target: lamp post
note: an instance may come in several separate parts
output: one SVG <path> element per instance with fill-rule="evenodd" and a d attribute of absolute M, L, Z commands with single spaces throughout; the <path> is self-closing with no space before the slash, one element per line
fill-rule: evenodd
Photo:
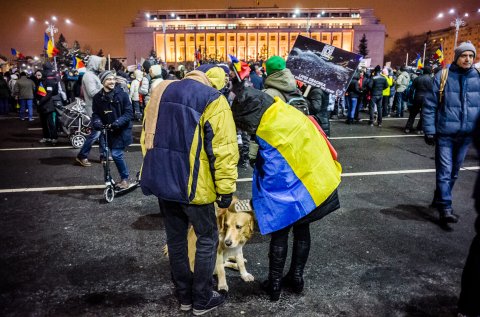
<path fill-rule="evenodd" d="M 466 21 L 461 18 L 467 18 L 469 15 L 469 13 L 465 13 L 462 17 L 457 14 L 454 21 L 451 22 L 450 25 L 455 28 L 455 32 L 454 49 L 456 49 L 457 45 L 458 37 L 458 33 L 461 26 L 465 26 L 466 25 Z M 452 8 L 448 12 L 448 14 L 452 15 L 456 14 L 456 10 Z M 437 17 L 441 19 L 441 18 L 445 17 L 444 16 L 443 12 L 439 13 Z"/>

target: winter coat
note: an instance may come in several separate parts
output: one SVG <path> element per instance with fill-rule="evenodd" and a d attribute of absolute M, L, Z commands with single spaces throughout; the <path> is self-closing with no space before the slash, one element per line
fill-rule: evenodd
<path fill-rule="evenodd" d="M 422 109 L 424 124 L 423 128 L 426 135 L 436 135 L 434 134 L 446 135 L 470 134 L 473 130 L 480 111 L 480 76 L 478 71 L 473 67 L 467 70 L 462 69 L 455 64 L 452 64 L 449 69 L 448 76 L 444 89 L 443 102 L 439 105 L 439 98 L 440 80 L 442 72 L 437 73 L 434 80 L 433 87 L 425 96 L 424 108 Z"/>
<path fill-rule="evenodd" d="M 103 89 L 94 96 L 93 103 L 92 126 L 97 130 L 101 130 L 103 125 L 112 124 L 113 130 L 108 132 L 108 144 L 111 149 L 123 149 L 132 143 L 132 129 L 133 109 L 128 94 L 119 87 L 117 85 L 114 90 L 108 93 Z"/>
<path fill-rule="evenodd" d="M 252 185 L 252 200 L 261 234 L 266 234 L 277 231 L 295 223 L 309 214 L 323 204 L 334 192 L 340 183 L 341 165 L 333 159 L 325 140 L 311 120 L 306 116 L 284 102 L 278 96 L 273 99 L 269 96 L 252 88 L 244 88 L 237 96 L 233 103 L 232 108 L 237 126 L 249 133 L 254 133 L 259 147 L 254 169 Z M 325 210 L 318 216 L 323 216 L 335 209 Z M 338 203 L 328 205 L 338 208 Z M 312 216 L 311 220 L 318 219 Z"/>
<path fill-rule="evenodd" d="M 388 83 L 386 79 L 386 78 L 379 74 L 371 78 L 371 79 L 368 84 L 368 86 L 371 92 L 371 96 L 383 96 L 383 92 L 387 87 L 388 89 Z"/>
<path fill-rule="evenodd" d="M 225 98 L 217 89 L 221 89 L 225 84 L 225 73 L 222 68 L 216 67 L 210 71 L 210 76 L 217 76 L 222 83 L 222 87 L 213 88 L 213 80 L 204 73 L 198 70 L 188 73 L 184 79 L 172 81 L 168 80 L 160 82 L 153 90 L 150 101 L 145 110 L 145 116 L 141 139 L 142 151 L 144 158 L 141 174 L 141 187 L 144 194 L 148 195 L 152 194 L 165 200 L 198 205 L 215 202 L 217 195 L 233 193 L 236 189 L 238 153 L 236 130 L 229 104 Z"/>
<path fill-rule="evenodd" d="M 412 88 L 414 91 L 414 100 L 417 104 L 418 103 L 422 104 L 424 99 L 425 95 L 432 90 L 433 86 L 433 78 L 430 74 L 426 74 L 418 77 L 414 80 L 412 84 Z"/>
<path fill-rule="evenodd" d="M 1 75 L 0 82 L 0 99 L 2 99 L 9 98 L 10 94 L 10 90 L 9 90 L 7 81 Z"/>
<path fill-rule="evenodd" d="M 264 87 L 263 78 L 261 77 L 257 74 L 253 72 L 250 75 L 250 80 L 252 83 L 254 88 L 261 90 L 262 90 L 266 87 Z"/>
<path fill-rule="evenodd" d="M 382 95 L 385 96 L 390 96 L 390 88 L 393 84 L 393 78 L 391 76 L 387 76 L 382 74 L 382 78 L 383 77 L 386 79 L 388 87 L 383 90 Z"/>
<path fill-rule="evenodd" d="M 93 98 L 103 87 L 102 83 L 97 75 L 102 67 L 102 58 L 98 56 L 91 56 L 88 60 L 85 73 L 82 79 L 82 87 L 81 87 L 85 104 L 86 111 L 88 116 L 92 116 L 92 106 Z"/>
<path fill-rule="evenodd" d="M 288 94 L 293 93 L 297 90 L 297 84 L 295 79 L 293 75 L 289 69 L 287 68 L 272 74 L 267 77 L 264 83 L 264 86 L 266 89 L 262 91 L 273 97 L 278 96 L 282 101 L 286 101 L 284 95 L 284 94 Z"/>
<path fill-rule="evenodd" d="M 139 90 L 142 83 L 143 77 L 143 73 L 139 70 L 135 70 L 134 73 L 135 75 L 135 79 L 131 82 L 130 91 L 129 95 L 132 101 L 139 101 Z"/>
<path fill-rule="evenodd" d="M 14 89 L 14 95 L 20 99 L 29 99 L 33 100 L 35 91 L 35 83 L 30 79 L 29 79 L 25 76 L 21 76 L 19 80 L 16 81 Z"/>
<path fill-rule="evenodd" d="M 314 116 L 317 121 L 327 136 L 330 136 L 330 122 L 329 120 L 330 114 L 328 110 L 329 102 L 329 94 L 320 88 L 312 87 L 306 99 L 309 101 L 309 113 Z"/>
<path fill-rule="evenodd" d="M 359 86 L 359 81 L 358 83 L 359 78 L 358 76 L 354 76 L 351 81 L 347 89 L 348 95 L 352 98 L 358 98 L 361 96 L 362 92 L 361 88 Z"/>
<path fill-rule="evenodd" d="M 403 71 L 397 78 L 396 83 L 396 91 L 399 92 L 404 92 L 408 86 L 408 85 L 410 81 L 410 76 L 407 71 Z"/>
<path fill-rule="evenodd" d="M 46 91 L 46 95 L 40 98 L 38 104 L 38 109 L 40 113 L 47 114 L 51 113 L 56 110 L 55 105 L 55 99 L 58 98 L 58 82 L 56 77 L 54 73 L 49 70 L 45 78 L 43 79 L 41 83 Z"/>

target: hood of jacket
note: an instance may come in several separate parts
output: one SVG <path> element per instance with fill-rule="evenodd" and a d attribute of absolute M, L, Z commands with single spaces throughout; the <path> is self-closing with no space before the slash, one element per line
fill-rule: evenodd
<path fill-rule="evenodd" d="M 210 87 L 214 87 L 213 86 L 206 74 L 200 71 L 196 70 L 194 70 L 194 71 L 187 73 L 185 77 L 186 78 L 195 80 Z"/>
<path fill-rule="evenodd" d="M 247 132 L 250 134 L 255 134 L 264 113 L 274 102 L 274 98 L 267 94 L 261 91 L 251 87 L 245 87 L 239 91 L 234 100 L 231 108 L 236 126 L 242 130 Z"/>
<path fill-rule="evenodd" d="M 282 92 L 287 92 L 287 93 L 296 91 L 297 87 L 296 81 L 293 75 L 289 69 L 287 68 L 272 74 L 267 77 L 264 83 L 264 87 L 268 89 L 269 88 L 274 88 Z"/>
<path fill-rule="evenodd" d="M 96 56 L 95 55 L 89 57 L 86 68 L 87 68 L 87 70 L 95 72 L 99 72 L 100 71 L 102 67 L 101 67 L 103 62 L 102 61 L 102 57 Z"/>
<path fill-rule="evenodd" d="M 214 64 L 204 64 L 197 68 L 197 70 L 203 72 L 207 77 L 211 84 L 211 86 L 218 90 L 222 90 L 225 86 L 225 82 L 226 76 L 225 70 L 221 67 Z"/>
<path fill-rule="evenodd" d="M 135 80 L 136 79 L 140 81 L 143 79 L 143 73 L 142 71 L 137 69 L 137 70 L 134 71 Z"/>

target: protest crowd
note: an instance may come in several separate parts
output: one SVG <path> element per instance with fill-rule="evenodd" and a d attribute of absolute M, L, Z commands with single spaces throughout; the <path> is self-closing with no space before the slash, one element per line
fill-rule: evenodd
<path fill-rule="evenodd" d="M 39 141 L 47 146 L 56 146 L 65 135 L 61 118 L 63 108 L 79 99 L 84 106 L 84 113 L 91 119 L 85 141 L 74 160 L 78 166 L 87 168 L 92 165 L 88 158 L 94 142 L 100 143 L 100 161 L 113 160 L 120 176 L 118 187 L 129 188 L 130 176 L 123 152 L 132 141 L 132 124 L 144 122 L 141 141 L 144 157 L 144 167 L 141 182 L 142 190 L 159 198 L 160 208 L 166 217 L 167 240 L 172 252 L 180 255 L 179 221 L 174 214 L 176 210 L 182 210 L 194 227 L 217 226 L 203 223 L 195 213 L 214 214 L 213 203 L 225 209 L 230 205 L 237 175 L 236 168 L 254 167 L 254 180 L 263 185 L 254 189 L 252 202 L 262 234 L 271 233 L 268 281 L 262 285 L 272 301 L 278 300 L 283 287 L 301 294 L 303 287 L 303 269 L 307 261 L 310 244 L 309 223 L 339 208 L 340 203 L 336 191 L 342 170 L 330 148 L 331 120 L 341 120 L 350 125 L 362 125 L 366 129 L 382 129 L 383 119 L 391 117 L 408 117 L 403 133 L 424 135 L 427 144 L 436 146 L 437 184 L 432 203 L 437 208 L 440 221 L 454 224 L 458 219 L 452 208 L 451 191 L 470 143 L 478 144 L 479 125 L 476 120 L 480 111 L 480 76 L 473 66 L 477 51 L 471 43 L 465 41 L 455 49 L 455 58 L 449 66 L 431 65 L 419 67 L 395 66 L 355 67 L 341 94 L 335 95 L 322 88 L 309 85 L 297 80 L 284 58 L 275 55 L 266 60 L 242 61 L 231 55 L 229 63 L 198 61 L 194 69 L 166 64 L 155 58 L 148 58 L 137 64 L 125 67 L 108 68 L 106 58 L 92 55 L 82 59 L 80 64 L 55 71 L 54 63 L 46 61 L 42 69 L 32 73 L 13 71 L 0 74 L 0 116 L 17 114 L 20 120 L 40 120 L 43 136 Z M 197 124 L 203 124 L 202 142 L 206 145 L 198 155 L 216 159 L 210 169 L 199 163 L 199 178 L 196 191 L 200 192 L 204 188 L 217 188 L 212 192 L 205 191 L 202 201 L 191 188 L 191 198 L 177 194 L 185 189 L 163 190 L 175 182 L 155 179 L 154 166 L 163 165 L 173 170 L 182 167 L 170 162 L 183 159 L 157 149 L 159 141 L 154 142 L 155 134 L 169 134 L 170 130 L 148 116 L 157 115 L 163 124 L 181 116 L 173 110 L 168 114 L 169 100 L 181 103 L 188 113 L 197 113 L 206 121 L 185 122 L 192 136 Z M 325 182 L 322 193 L 305 186 L 315 200 L 302 202 L 307 216 L 292 215 L 287 212 L 299 208 L 296 202 L 278 201 L 264 192 L 287 192 L 286 188 L 268 188 L 275 175 L 268 175 L 268 162 L 282 159 L 272 154 L 278 139 L 267 131 L 275 128 L 278 134 L 289 135 L 288 125 L 293 125 L 325 146 L 319 149 L 317 144 L 305 144 L 305 151 L 320 151 L 325 158 L 285 163 L 291 175 L 301 163 L 315 171 Z M 191 310 L 199 316 L 223 303 L 226 297 L 213 289 L 208 277 L 212 275 L 214 259 L 199 266 L 193 278 L 172 262 L 172 278 L 176 286 L 181 310 Z M 478 219 L 476 229 L 477 233 L 465 269 L 459 307 L 461 314 L 479 317 L 480 246 Z M 284 221 L 271 226 L 266 210 L 273 205 L 282 205 L 286 212 L 278 216 Z M 293 227 L 293 260 L 288 275 L 283 275 L 287 252 L 288 234 Z M 207 237 L 198 230 L 199 238 L 207 241 L 202 252 L 215 252 L 217 236 Z M 106 124 L 113 132 L 113 142 L 102 145 L 101 131 Z M 190 149 L 199 141 L 191 140 L 184 147 Z M 110 157 L 105 156 L 105 146 L 112 147 Z M 477 185 L 476 207 L 480 208 Z M 291 124 L 286 124 L 283 116 L 289 116 Z M 215 172 L 222 176 L 221 180 L 215 179 Z M 194 88 L 196 97 L 188 96 Z M 182 113 L 182 118 L 194 117 Z M 216 121 L 216 116 L 222 116 L 222 121 Z M 309 115 L 308 123 L 301 120 Z M 105 115 L 107 108 L 113 114 Z"/>

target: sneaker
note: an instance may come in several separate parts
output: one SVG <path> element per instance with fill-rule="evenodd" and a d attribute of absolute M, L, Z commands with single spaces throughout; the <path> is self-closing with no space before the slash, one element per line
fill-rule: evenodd
<path fill-rule="evenodd" d="M 32 118 L 29 119 L 30 123 L 31 122 L 35 120 Z"/>
<path fill-rule="evenodd" d="M 76 159 L 76 163 L 77 162 L 81 165 L 85 167 L 87 167 L 91 166 L 91 164 L 88 160 L 87 158 L 83 159 L 81 159 L 77 157 Z"/>
<path fill-rule="evenodd" d="M 382 124 L 380 123 L 379 122 L 377 126 L 379 127 L 382 127 Z"/>
<path fill-rule="evenodd" d="M 411 132 L 412 131 L 408 128 L 407 128 L 403 131 L 407 134 Z"/>
<path fill-rule="evenodd" d="M 44 143 L 51 142 L 51 139 L 43 138 L 39 140 L 40 143 Z"/>
<path fill-rule="evenodd" d="M 419 130 L 415 133 L 418 135 L 422 135 L 425 133 L 421 130 Z"/>
<path fill-rule="evenodd" d="M 180 306 L 180 310 L 186 312 L 186 311 L 190 311 L 192 308 L 192 304 L 181 304 Z"/>
<path fill-rule="evenodd" d="M 193 315 L 198 316 L 203 315 L 209 312 L 217 307 L 221 305 L 225 302 L 225 296 L 215 291 L 212 291 L 212 296 L 209 301 L 206 305 L 198 306 L 194 306 L 193 309 Z"/>
<path fill-rule="evenodd" d="M 51 143 L 52 145 L 56 145 L 58 141 L 57 139 L 51 139 Z"/>
<path fill-rule="evenodd" d="M 129 188 L 129 183 L 127 179 L 123 179 L 122 181 L 117 184 L 117 186 L 121 189 L 125 189 Z"/>

